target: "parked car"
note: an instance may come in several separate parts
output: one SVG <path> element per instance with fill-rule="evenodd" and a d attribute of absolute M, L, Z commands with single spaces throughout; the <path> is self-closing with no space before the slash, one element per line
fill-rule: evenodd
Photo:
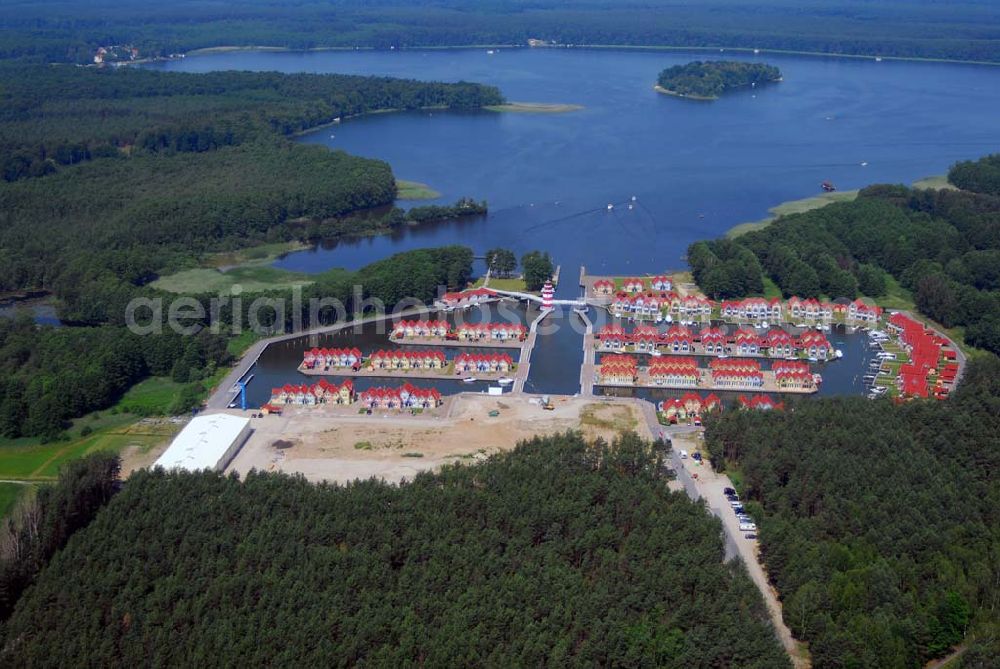
<path fill-rule="evenodd" d="M 729 501 L 732 507 L 742 506 L 742 501 L 735 497 Z"/>
<path fill-rule="evenodd" d="M 743 532 L 756 532 L 756 525 L 751 522 L 740 522 L 739 526 L 739 530 Z"/>
<path fill-rule="evenodd" d="M 680 450 L 680 458 L 683 459 L 687 459 L 688 455 L 687 451 L 685 450 Z"/>
<path fill-rule="evenodd" d="M 724 495 L 729 496 L 735 496 L 736 492 L 734 488 L 730 487 L 725 487 L 723 491 Z"/>
<path fill-rule="evenodd" d="M 745 510 L 743 506 L 739 506 L 735 506 L 733 507 L 733 511 L 735 512 L 738 517 L 743 514 L 744 514 Z"/>
<path fill-rule="evenodd" d="M 702 456 L 700 453 L 696 452 L 696 453 L 692 454 L 692 459 L 700 463 L 702 462 Z"/>
<path fill-rule="evenodd" d="M 749 532 L 744 535 L 746 539 L 750 540 L 754 540 L 757 539 L 757 534 L 754 532 Z"/>

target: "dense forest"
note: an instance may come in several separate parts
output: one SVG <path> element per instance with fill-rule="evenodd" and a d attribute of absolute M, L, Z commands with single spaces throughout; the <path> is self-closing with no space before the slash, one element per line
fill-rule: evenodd
<path fill-rule="evenodd" d="M 226 5 L 190 0 L 154 5 L 142 0 L 92 0 L 86 3 L 63 0 L 6 0 L 0 20 L 0 57 L 32 58 L 44 61 L 90 62 L 99 45 L 135 45 L 140 57 L 163 56 L 202 47 L 226 45 L 264 45 L 302 49 L 319 47 L 374 48 L 456 45 L 525 44 L 530 37 L 562 44 L 651 45 L 757 48 L 871 55 L 1000 61 L 1000 25 L 993 0 L 956 0 L 952 2 L 839 0 L 703 0 L 680 3 L 670 0 L 498 0 L 488 3 L 471 3 L 464 0 L 251 0 Z"/>
<path fill-rule="evenodd" d="M 785 296 L 851 298 L 861 295 L 876 297 L 886 294 L 890 275 L 911 292 L 918 310 L 946 327 L 963 326 L 967 343 L 1000 354 L 1000 196 L 991 193 L 989 183 L 996 164 L 989 159 L 956 165 L 951 175 L 968 190 L 920 190 L 897 186 L 874 186 L 862 189 L 856 201 L 832 204 L 809 212 L 782 217 L 767 227 L 735 238 L 696 243 L 689 248 L 688 259 L 697 282 L 711 296 L 723 298 L 759 292 L 757 278 L 761 271 L 775 282 Z"/>
<path fill-rule="evenodd" d="M 755 86 L 780 80 L 782 76 L 780 70 L 776 67 L 760 63 L 750 63 L 730 61 L 695 61 L 684 65 L 673 66 L 662 71 L 658 76 L 657 85 L 664 91 L 682 96 L 703 99 L 716 99 L 726 92 L 735 89 Z"/>
<path fill-rule="evenodd" d="M 226 337 L 235 322 L 243 331 L 250 327 L 248 308 L 235 313 L 230 301 L 217 310 L 220 334 L 210 333 L 211 299 L 219 295 L 190 295 L 202 305 L 204 317 L 183 322 L 199 332 L 194 336 L 181 336 L 165 326 L 157 336 L 136 335 L 121 325 L 82 326 L 59 328 L 35 326 L 30 316 L 0 320 L 0 437 L 39 435 L 54 438 L 66 427 L 68 420 L 111 405 L 132 385 L 151 375 L 168 376 L 178 382 L 196 384 L 211 376 L 216 368 L 231 361 Z M 317 275 L 314 283 L 302 290 L 299 312 L 294 311 L 291 291 L 271 291 L 261 295 L 286 305 L 283 322 L 275 322 L 278 315 L 272 308 L 261 311 L 260 322 L 277 330 L 331 323 L 370 307 L 369 300 L 381 300 L 390 309 L 406 297 L 430 303 L 441 287 L 465 287 L 472 273 L 472 249 L 457 246 L 400 253 L 352 272 L 333 270 Z M 312 313 L 311 299 L 339 300 L 347 313 L 326 306 Z M 107 314 L 117 323 L 125 312 L 125 301 L 119 302 Z M 196 392 L 184 398 L 186 405 L 173 407 L 178 414 L 191 408 L 198 399 Z M 124 292 L 122 300 L 133 294 Z M 140 326 L 149 323 L 139 318 Z"/>
<path fill-rule="evenodd" d="M 207 254 L 274 242 L 309 241 L 385 231 L 401 225 L 483 213 L 487 203 L 464 199 L 451 206 L 416 207 L 409 214 L 391 206 L 398 190 L 388 164 L 293 141 L 289 137 L 305 129 L 374 110 L 434 108 L 468 109 L 504 102 L 497 89 L 468 83 L 444 84 L 376 77 L 238 72 L 183 74 L 132 68 L 104 69 L 0 63 L 0 294 L 51 293 L 63 321 L 75 326 L 54 331 L 22 321 L 0 321 L 0 435 L 57 435 L 68 419 L 110 404 L 131 385 L 149 375 L 169 375 L 180 381 L 200 381 L 229 360 L 223 336 L 137 338 L 125 329 L 126 305 L 135 298 L 172 297 L 149 286 L 160 275 L 198 266 Z M 377 285 L 363 296 L 379 297 L 390 304 L 404 296 L 432 298 L 438 286 L 461 287 L 468 276 L 472 253 L 464 249 L 453 264 L 427 252 L 404 256 L 414 275 L 402 278 L 389 268 L 358 273 Z M 333 272 L 315 285 L 358 280 L 354 274 Z"/>
<path fill-rule="evenodd" d="M 109 502 L 120 485 L 121 464 L 118 455 L 107 453 L 96 453 L 65 464 L 56 483 L 41 486 L 36 495 L 23 501 L 15 518 L 5 518 L 0 531 L 0 622 L 9 617 L 18 599 L 56 552 L 64 546 L 72 535 L 87 526 L 103 506 Z"/>
<path fill-rule="evenodd" d="M 517 449 L 472 466 L 453 465 L 398 487 L 373 480 L 343 487 L 311 484 L 300 478 L 254 472 L 243 481 L 213 473 L 138 472 L 87 528 L 75 534 L 26 592 L 5 626 L 0 662 L 6 666 L 63 665 L 206 664 L 332 666 L 620 666 L 773 668 L 788 666 L 758 592 L 738 562 L 724 563 L 720 524 L 682 493 L 668 491 L 660 449 L 629 434 L 610 445 L 569 434 L 524 442 Z"/>
<path fill-rule="evenodd" d="M 996 626 L 1000 591 L 1000 359 L 987 355 L 975 359 L 955 396 L 947 402 L 919 401 L 899 406 L 886 401 L 846 398 L 800 402 L 787 412 L 726 412 L 708 421 L 706 439 L 714 467 L 737 466 L 742 474 L 743 496 L 759 522 L 763 561 L 783 600 L 783 617 L 796 636 L 807 641 L 815 667 L 921 667 L 928 659 L 944 655 L 972 629 Z"/>
<path fill-rule="evenodd" d="M 948 180 L 957 187 L 962 189 L 996 196 L 1000 196 L 1000 154 L 993 154 L 982 158 L 976 161 L 963 161 L 958 163 L 951 168 L 948 175 Z"/>

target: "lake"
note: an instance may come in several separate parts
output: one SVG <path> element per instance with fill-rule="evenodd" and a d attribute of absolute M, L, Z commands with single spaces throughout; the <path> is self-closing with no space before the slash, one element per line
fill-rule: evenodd
<path fill-rule="evenodd" d="M 498 86 L 510 101 L 582 104 L 583 110 L 561 114 L 420 111 L 358 118 L 304 135 L 300 140 L 388 161 L 398 178 L 424 182 L 442 193 L 441 203 L 468 196 L 489 201 L 490 214 L 480 219 L 407 228 L 390 235 L 343 241 L 284 256 L 275 266 L 303 272 L 318 272 L 334 267 L 357 268 L 401 250 L 464 243 L 478 252 L 500 245 L 519 253 L 537 248 L 549 251 L 564 270 L 559 297 L 577 296 L 577 269 L 584 264 L 590 274 L 642 274 L 684 267 L 685 248 L 695 240 L 719 236 L 736 224 L 765 217 L 770 206 L 820 193 L 820 182 L 830 180 L 842 191 L 880 182 L 906 183 L 946 171 L 953 162 L 995 151 L 1000 142 L 995 110 L 1000 108 L 1000 69 L 990 66 L 728 53 L 542 49 L 502 49 L 490 56 L 485 49 L 293 53 L 237 52 L 193 57 L 153 65 L 166 70 L 197 72 L 228 69 L 379 75 L 439 81 L 474 81 Z M 761 89 L 741 91 L 709 104 L 657 94 L 652 88 L 660 69 L 695 59 L 765 60 L 781 68 L 785 81 Z M 539 337 L 526 391 L 577 392 L 583 338 L 564 320 L 575 317 L 567 313 L 556 332 Z M 823 394 L 859 393 L 865 339 L 835 332 L 834 345 L 845 350 L 845 360 L 823 365 Z M 277 371 L 271 366 L 267 378 L 276 379 Z"/>
<path fill-rule="evenodd" d="M 360 239 L 288 255 L 277 266 L 310 273 L 334 267 L 356 268 L 397 251 L 459 242 L 480 251 L 502 244 L 519 252 L 542 247 L 574 275 L 582 263 L 594 274 L 652 272 L 683 266 L 684 249 L 694 240 L 721 235 L 733 225 L 766 216 L 769 206 L 820 193 L 819 183 L 828 179 L 844 190 L 882 181 L 908 183 L 925 176 L 944 173 L 953 162 L 997 150 L 1000 134 L 994 110 L 1000 109 L 1000 67 L 790 56 L 633 51 L 503 49 L 491 56 L 481 49 L 451 50 L 282 53 L 238 52 L 186 58 L 157 65 L 165 69 L 196 72 L 225 69 L 347 73 L 448 81 L 465 80 L 497 85 L 511 101 L 583 104 L 584 110 L 563 114 L 463 113 L 434 111 L 376 115 L 306 134 L 301 140 L 389 161 L 397 177 L 428 183 L 449 202 L 466 195 L 489 201 L 491 214 L 479 221 L 409 228 L 391 236 Z M 755 92 L 745 90 L 708 104 L 658 94 L 651 89 L 661 68 L 694 60 L 720 57 L 744 60 L 762 59 L 781 68 L 785 81 Z M 622 205 L 637 197 L 633 210 Z"/>

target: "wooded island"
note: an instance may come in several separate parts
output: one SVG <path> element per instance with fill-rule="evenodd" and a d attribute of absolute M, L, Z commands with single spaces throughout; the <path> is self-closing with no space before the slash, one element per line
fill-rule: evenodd
<path fill-rule="evenodd" d="M 660 72 L 655 89 L 661 93 L 702 100 L 715 100 L 729 90 L 760 85 L 766 83 L 780 81 L 782 77 L 780 70 L 774 66 L 758 63 L 747 63 L 731 61 L 715 61 L 709 62 L 696 61 L 683 65 L 671 67 Z"/>

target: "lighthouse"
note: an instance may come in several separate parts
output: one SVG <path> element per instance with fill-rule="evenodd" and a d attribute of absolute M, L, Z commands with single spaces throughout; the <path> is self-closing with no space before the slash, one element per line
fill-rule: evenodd
<path fill-rule="evenodd" d="M 554 289 L 551 281 L 546 281 L 541 291 L 542 305 L 542 309 L 552 309 L 553 307 Z"/>

